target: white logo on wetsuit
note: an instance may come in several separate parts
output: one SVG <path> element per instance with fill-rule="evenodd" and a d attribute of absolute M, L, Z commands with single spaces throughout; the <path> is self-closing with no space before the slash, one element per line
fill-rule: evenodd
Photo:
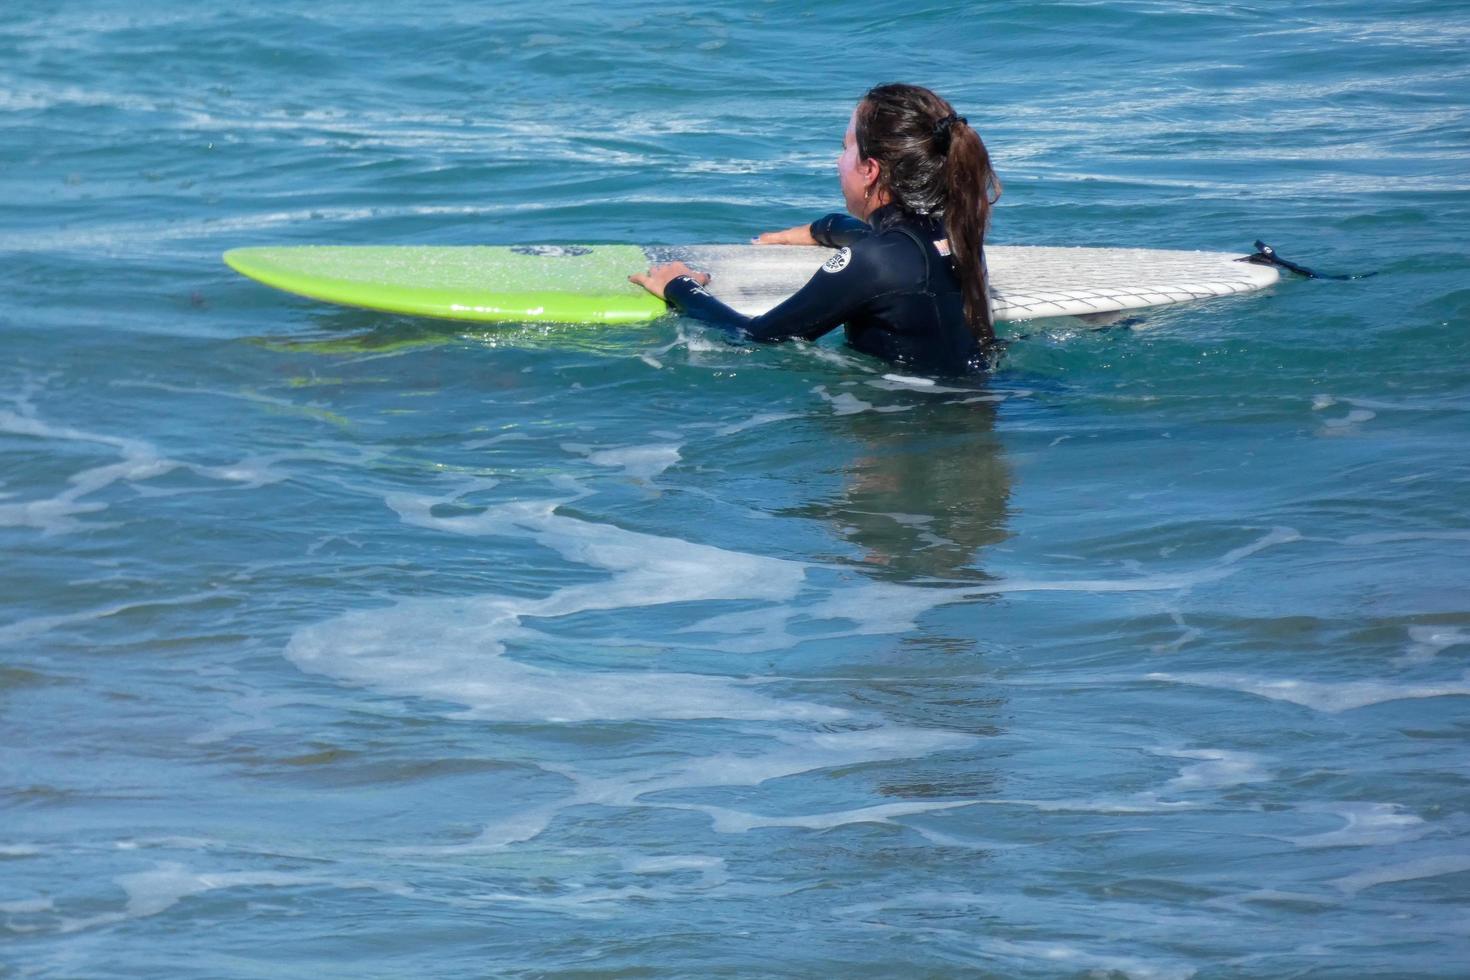
<path fill-rule="evenodd" d="M 851 257 L 851 249 L 847 247 L 843 247 L 832 255 L 822 266 L 822 270 L 826 272 L 833 273 L 841 271 L 849 264 Z"/>

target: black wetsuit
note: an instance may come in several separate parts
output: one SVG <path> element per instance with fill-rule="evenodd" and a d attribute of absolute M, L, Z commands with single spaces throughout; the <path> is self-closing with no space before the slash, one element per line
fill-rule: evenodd
<path fill-rule="evenodd" d="M 940 254 L 936 244 L 946 237 L 941 220 L 905 214 L 892 204 L 874 211 L 869 225 L 847 215 L 830 214 L 810 225 L 817 243 L 839 249 L 799 291 L 763 315 L 748 318 L 717 300 L 688 276 L 675 277 L 665 289 L 665 299 L 685 314 L 764 343 L 800 337 L 811 341 L 843 324 L 849 346 L 922 373 L 945 375 L 965 374 L 985 366 L 982 353 L 965 321 L 961 289 L 950 256 Z"/>

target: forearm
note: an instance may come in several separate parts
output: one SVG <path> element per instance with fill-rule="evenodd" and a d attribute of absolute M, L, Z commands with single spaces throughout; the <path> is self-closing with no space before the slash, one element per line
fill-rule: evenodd
<path fill-rule="evenodd" d="M 760 342 L 776 342 L 796 338 L 813 340 L 840 325 L 859 299 L 863 276 L 860 272 L 849 276 L 820 272 L 798 292 L 767 312 L 757 317 L 747 317 L 718 300 L 692 278 L 683 275 L 670 281 L 664 289 L 665 300 L 686 315 L 703 321 L 732 334 Z"/>
<path fill-rule="evenodd" d="M 669 281 L 664 290 L 664 300 L 681 312 L 733 334 L 744 335 L 752 319 L 741 314 L 715 298 L 695 280 L 688 276 L 679 276 Z"/>

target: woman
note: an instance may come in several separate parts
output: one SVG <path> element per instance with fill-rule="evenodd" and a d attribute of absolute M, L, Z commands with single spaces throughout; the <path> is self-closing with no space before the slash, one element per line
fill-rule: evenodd
<path fill-rule="evenodd" d="M 688 315 L 759 341 L 816 338 L 843 324 L 849 346 L 925 373 L 955 375 L 982 367 L 984 351 L 993 341 L 982 240 L 1000 186 L 979 135 L 939 95 L 917 85 L 887 84 L 871 88 L 853 112 L 837 167 L 850 218 L 833 213 L 809 225 L 758 236 L 761 244 L 822 245 L 839 249 L 801 290 L 761 317 L 744 317 L 703 290 L 710 277 L 677 261 L 629 278 Z"/>

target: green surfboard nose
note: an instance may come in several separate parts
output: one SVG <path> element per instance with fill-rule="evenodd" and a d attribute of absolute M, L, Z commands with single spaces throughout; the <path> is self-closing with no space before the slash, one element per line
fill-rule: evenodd
<path fill-rule="evenodd" d="M 627 323 L 646 322 L 664 313 L 666 304 L 626 279 L 649 266 L 644 251 L 635 245 L 600 246 L 305 246 L 240 248 L 223 253 L 223 261 L 239 273 L 270 286 L 312 299 L 396 313 L 481 322 Z"/>

